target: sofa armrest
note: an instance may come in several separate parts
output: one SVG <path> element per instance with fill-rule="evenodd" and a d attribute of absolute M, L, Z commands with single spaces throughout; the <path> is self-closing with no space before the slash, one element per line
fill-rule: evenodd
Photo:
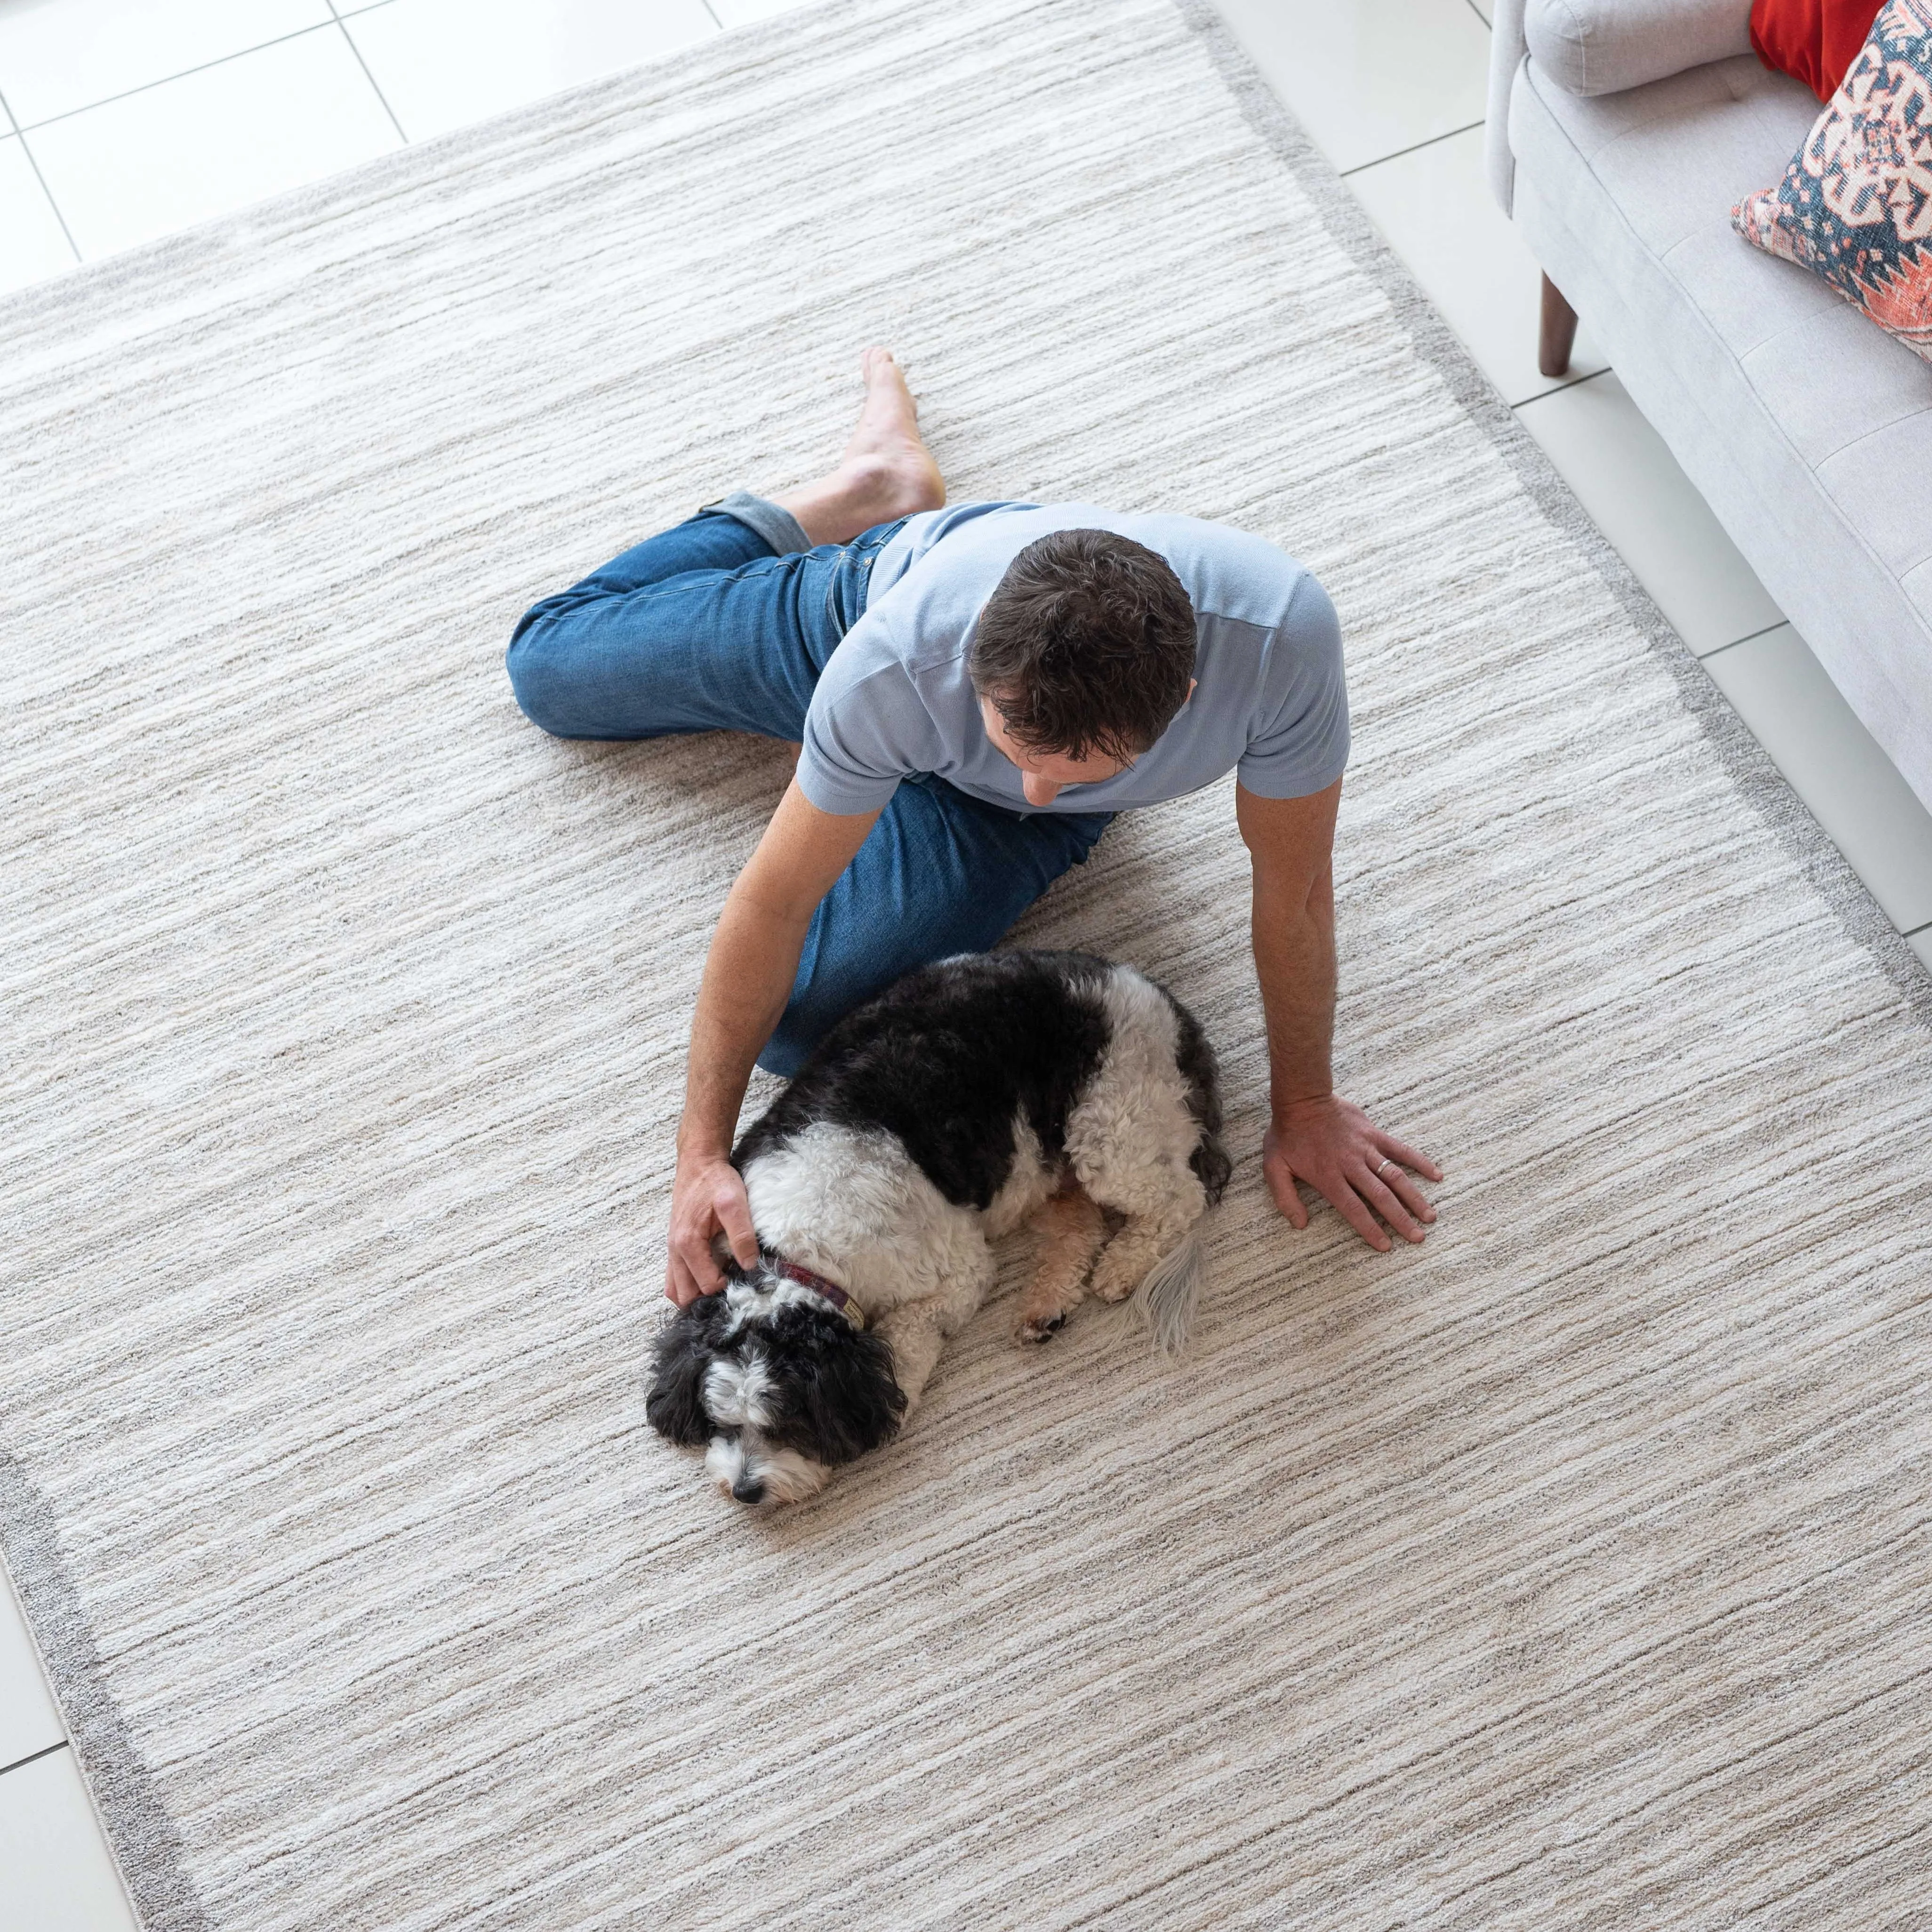
<path fill-rule="evenodd" d="M 1573 94 L 1592 96 L 1617 92 L 1716 61 L 1750 52 L 1750 0 L 1525 0 L 1522 27 L 1528 53 L 1542 73 Z"/>
<path fill-rule="evenodd" d="M 1525 0 L 1492 0 L 1490 58 L 1484 137 L 1486 166 L 1492 194 L 1506 215 L 1513 209 L 1514 162 L 1508 136 L 1509 104 L 1515 75 L 1526 55 L 1524 26 Z"/>
<path fill-rule="evenodd" d="M 1612 92 L 1750 51 L 1750 0 L 1494 0 L 1485 142 L 1486 166 L 1492 194 L 1506 214 L 1513 208 L 1515 164 L 1508 133 L 1510 97 L 1516 72 L 1527 57 L 1569 92 L 1584 95 Z"/>

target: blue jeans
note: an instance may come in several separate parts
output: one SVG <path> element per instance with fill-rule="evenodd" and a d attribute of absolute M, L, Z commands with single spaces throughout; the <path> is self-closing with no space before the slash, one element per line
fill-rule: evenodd
<path fill-rule="evenodd" d="M 508 652 L 508 674 L 520 706 L 543 730 L 566 737 L 621 740 L 726 728 L 798 742 L 817 679 L 846 632 L 863 612 L 872 562 L 899 524 L 871 529 L 849 544 L 783 550 L 784 513 L 751 499 L 744 501 L 769 536 L 733 512 L 708 510 L 627 551 L 578 584 L 532 607 L 516 628 Z M 904 782 L 812 920 L 788 1005 L 758 1064 L 781 1076 L 794 1073 L 811 1047 L 844 1014 L 914 967 L 953 953 L 989 948 L 1060 873 L 1086 858 L 1112 814 L 1012 812 L 974 799 L 932 776 Z"/>

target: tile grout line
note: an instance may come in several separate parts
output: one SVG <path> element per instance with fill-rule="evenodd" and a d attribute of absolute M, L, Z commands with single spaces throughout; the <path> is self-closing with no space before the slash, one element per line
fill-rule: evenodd
<path fill-rule="evenodd" d="M 58 1742 L 0 1767 L 0 1777 L 37 1762 L 58 1751 L 70 1748 L 69 1741 L 64 1738 Z"/>
<path fill-rule="evenodd" d="M 410 140 L 374 76 L 369 68 L 358 46 L 350 32 L 348 25 L 334 0 L 328 0 L 332 15 L 359 68 L 364 74 L 403 143 L 408 145 Z"/>
<path fill-rule="evenodd" d="M 26 130 L 20 126 L 3 93 L 0 93 L 0 112 L 4 112 L 14 133 L 21 140 L 21 151 L 38 183 L 74 257 L 74 263 L 80 264 L 84 259 L 65 218 L 57 202 L 26 138 Z"/>
<path fill-rule="evenodd" d="M 1580 375 L 1570 376 L 1528 397 L 1509 402 L 1508 406 L 1514 411 L 1597 379 L 1602 376 L 1615 373 L 1612 365 L 1605 364 L 1604 368 Z"/>
<path fill-rule="evenodd" d="M 1345 170 L 1336 171 L 1344 181 L 1357 174 L 1389 161 L 1420 152 L 1424 148 L 1484 127 L 1485 121 L 1480 119 L 1420 141 Z"/>
<path fill-rule="evenodd" d="M 1707 652 L 1698 655 L 1700 662 L 1708 662 L 1710 658 L 1742 645 L 1768 634 L 1773 631 L 1786 627 L 1790 620 L 1781 618 L 1778 622 L 1764 626 L 1758 630 L 1715 647 Z"/>
<path fill-rule="evenodd" d="M 1568 380 L 1521 402 L 1510 406 L 1514 412 L 1531 407 L 1548 398 L 1615 374 L 1614 368 L 1607 364 L 1604 368 Z"/>
<path fill-rule="evenodd" d="M 29 124 L 15 124 L 23 139 L 28 134 L 178 80 L 247 57 L 254 53 L 342 25 L 340 18 L 332 13 L 331 19 L 228 54 L 56 114 Z"/>

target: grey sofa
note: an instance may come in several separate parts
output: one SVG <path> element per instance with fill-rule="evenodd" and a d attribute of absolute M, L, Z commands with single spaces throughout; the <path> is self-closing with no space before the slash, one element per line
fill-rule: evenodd
<path fill-rule="evenodd" d="M 1776 182 L 1820 106 L 1799 82 L 1765 70 L 1748 46 L 1748 0 L 1496 0 L 1487 139 L 1492 184 L 1546 271 L 1544 356 L 1550 374 L 1561 368 L 1579 310 L 1636 400 L 1846 698 L 1923 801 L 1932 807 L 1932 368 L 1892 340 L 1808 273 L 1748 248 L 1730 229 L 1728 212 L 1745 194 Z"/>

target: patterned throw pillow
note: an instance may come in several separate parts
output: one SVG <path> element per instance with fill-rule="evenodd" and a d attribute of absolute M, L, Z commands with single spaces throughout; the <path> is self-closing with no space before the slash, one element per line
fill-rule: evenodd
<path fill-rule="evenodd" d="M 1732 210 L 1732 226 L 1750 244 L 1810 270 L 1917 354 L 1932 362 L 1932 0 L 1891 0 L 1879 14 L 1859 55 L 1795 155 L 1780 184 L 1749 197 Z"/>

